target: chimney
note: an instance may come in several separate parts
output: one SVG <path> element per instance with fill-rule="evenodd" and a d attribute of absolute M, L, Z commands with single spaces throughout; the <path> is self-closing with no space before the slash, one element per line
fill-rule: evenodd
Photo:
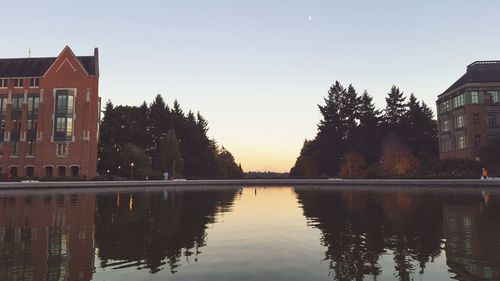
<path fill-rule="evenodd" d="M 94 48 L 94 67 L 95 75 L 98 76 L 99 76 L 99 61 L 98 48 L 96 48 L 98 47 Z"/>

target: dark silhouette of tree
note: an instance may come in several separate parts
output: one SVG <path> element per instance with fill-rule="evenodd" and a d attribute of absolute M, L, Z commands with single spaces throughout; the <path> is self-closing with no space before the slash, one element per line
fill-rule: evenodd
<path fill-rule="evenodd" d="M 304 140 L 304 142 L 300 154 L 290 172 L 290 177 L 307 177 L 305 178 L 317 177 L 320 173 L 320 169 L 319 164 L 317 160 L 321 151 L 317 147 L 317 142 L 313 141 Z"/>
<path fill-rule="evenodd" d="M 437 125 L 432 110 L 424 103 L 418 101 L 412 93 L 407 103 L 403 92 L 394 84 L 386 97 L 386 106 L 383 113 L 375 108 L 372 97 L 365 91 L 360 97 L 351 84 L 346 90 L 337 80 L 330 88 L 327 95 L 324 99 L 324 105 L 318 105 L 321 116 L 316 137 L 311 140 L 306 140 L 294 165 L 290 171 L 290 177 L 336 177 L 340 173 L 342 177 L 350 176 L 360 177 L 399 176 L 417 175 L 421 163 L 431 161 L 437 158 L 438 154 L 437 137 Z M 349 161 L 352 157 L 356 162 Z"/>
<path fill-rule="evenodd" d="M 167 133 L 162 135 L 159 140 L 157 146 L 155 157 L 157 159 L 155 168 L 161 171 L 168 171 L 172 177 L 176 177 L 176 175 L 183 175 L 183 167 L 182 154 L 180 148 L 179 141 L 173 130 L 169 130 Z"/>
<path fill-rule="evenodd" d="M 241 165 L 236 165 L 233 155 L 222 146 L 220 149 L 217 149 L 216 166 L 216 174 L 217 178 L 227 179 L 232 178 L 243 178 L 243 172 L 241 169 Z"/>
<path fill-rule="evenodd" d="M 340 159 L 346 146 L 345 140 L 347 139 L 348 128 L 347 124 L 343 118 L 342 102 L 343 96 L 347 92 L 337 80 L 334 85 L 331 86 L 328 92 L 328 96 L 324 100 L 325 104 L 324 106 L 318 105 L 320 111 L 322 115 L 322 119 L 318 125 L 318 133 L 315 141 L 322 153 L 319 156 L 319 175 L 333 176 L 338 173 L 340 163 Z"/>
<path fill-rule="evenodd" d="M 113 168 L 112 172 L 116 174 L 125 178 L 136 179 L 143 179 L 151 174 L 151 160 L 143 148 L 132 144 L 126 144 L 121 146 L 116 155 L 116 168 Z"/>
<path fill-rule="evenodd" d="M 408 109 L 405 114 L 402 121 L 403 129 L 402 137 L 414 155 L 423 160 L 429 160 L 438 157 L 438 150 L 437 127 L 436 123 L 433 119 L 433 111 L 424 103 L 420 104 L 417 100 L 415 96 L 411 93 L 407 106 Z"/>
<path fill-rule="evenodd" d="M 353 145 L 354 137 L 354 132 L 357 126 L 357 121 L 359 118 L 359 108 L 361 104 L 361 98 L 360 98 L 352 85 L 349 85 L 348 89 L 341 96 L 340 110 L 341 122 L 344 128 L 340 131 L 344 132 L 343 140 L 347 141 L 346 142 L 346 147 L 352 149 Z"/>
<path fill-rule="evenodd" d="M 376 109 L 373 103 L 373 99 L 365 90 L 361 98 L 358 112 L 359 124 L 355 130 L 354 135 L 353 142 L 355 146 L 354 150 L 358 151 L 364 158 L 368 165 L 377 162 L 379 158 L 380 142 L 380 111 Z"/>
<path fill-rule="evenodd" d="M 175 167 L 175 172 L 177 177 L 181 176 L 191 178 L 215 178 L 223 174 L 232 177 L 241 177 L 242 172 L 234 161 L 234 157 L 225 157 L 228 161 L 232 159 L 233 163 L 222 166 L 231 170 L 221 172 L 216 162 L 219 152 L 207 137 L 208 127 L 208 122 L 198 111 L 196 115 L 190 110 L 186 115 L 176 99 L 171 110 L 162 97 L 158 95 L 149 107 L 145 102 L 140 107 L 122 106 L 114 106 L 110 101 L 106 104 L 104 117 L 101 123 L 101 131 L 99 147 L 99 173 L 111 176 L 115 174 L 120 163 L 119 152 L 123 145 L 130 144 L 142 148 L 152 161 L 150 178 L 162 178 L 162 174 L 166 169 L 171 173 Z M 180 149 L 180 156 L 173 152 Z M 241 172 L 235 173 L 236 169 Z"/>
<path fill-rule="evenodd" d="M 394 128 L 399 129 L 402 123 L 406 110 L 405 97 L 403 92 L 401 92 L 399 88 L 393 85 L 391 89 L 386 98 L 386 107 L 384 111 L 384 119 L 386 126 Z"/>

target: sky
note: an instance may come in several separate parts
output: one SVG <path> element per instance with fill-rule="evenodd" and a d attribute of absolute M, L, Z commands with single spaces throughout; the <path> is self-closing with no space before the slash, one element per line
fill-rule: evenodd
<path fill-rule="evenodd" d="M 55 57 L 68 44 L 77 55 L 92 55 L 94 46 L 99 48 L 100 62 L 100 95 L 104 102 L 109 99 L 116 105 L 139 105 L 144 101 L 151 102 L 158 93 L 171 105 L 176 98 L 185 111 L 199 111 L 209 122 L 209 136 L 230 151 L 246 171 L 289 171 L 298 156 L 304 140 L 314 138 L 321 116 L 316 105 L 322 104 L 329 87 L 337 80 L 345 86 L 352 84 L 360 94 L 366 89 L 379 109 L 385 107 L 385 98 L 392 85 L 396 85 L 408 95 L 412 93 L 435 110 L 435 98 L 464 73 L 467 65 L 477 60 L 500 60 L 500 1 L 480 0 L 400 1 L 358 1 L 352 0 L 306 1 L 282 0 L 126 1 L 101 0 L 47 1 L 25 0 L 2 2 L 2 37 L 0 47 L 0 57 L 27 57 L 30 47 L 32 57 Z"/>

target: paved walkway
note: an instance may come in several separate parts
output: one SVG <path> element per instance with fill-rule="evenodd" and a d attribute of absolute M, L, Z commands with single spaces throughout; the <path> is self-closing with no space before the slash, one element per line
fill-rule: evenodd
<path fill-rule="evenodd" d="M 438 187 L 445 188 L 471 188 L 500 187 L 500 180 L 460 179 L 438 180 L 417 180 L 413 179 L 409 180 L 395 179 L 266 179 L 246 179 L 242 180 L 182 180 L 166 181 L 162 180 L 148 181 L 69 181 L 65 182 L 61 181 L 57 182 L 0 182 L 0 190 L 35 189 L 62 189 L 85 188 L 98 188 L 102 189 L 131 187 L 129 188 L 156 187 L 181 187 L 186 189 L 220 188 L 230 188 L 250 186 L 281 186 L 335 188 L 345 187 L 352 188 L 408 188 L 412 187 L 427 188 L 434 188 Z"/>

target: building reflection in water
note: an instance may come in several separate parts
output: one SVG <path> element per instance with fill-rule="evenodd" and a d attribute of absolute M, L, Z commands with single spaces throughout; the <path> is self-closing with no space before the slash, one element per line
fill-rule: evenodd
<path fill-rule="evenodd" d="M 486 207 L 484 206 L 465 204 L 460 205 L 455 204 L 444 206 L 444 224 L 446 243 L 445 247 L 447 263 L 451 271 L 455 273 L 458 280 L 500 280 L 500 227 L 498 223 L 498 219 L 500 214 L 498 207 L 493 204 Z"/>
<path fill-rule="evenodd" d="M 94 267 L 94 243 L 93 238 L 94 230 L 95 198 L 94 194 L 64 194 L 48 193 L 43 195 L 24 195 L 0 196 L 0 280 L 45 280 L 49 281 L 62 280 L 91 280 Z"/>
<path fill-rule="evenodd" d="M 58 280 L 92 280 L 95 265 L 94 256 L 98 257 L 97 267 L 105 269 L 117 269 L 132 268 L 154 273 L 164 270 L 167 274 L 179 272 L 182 264 L 197 262 L 207 241 L 207 228 L 217 220 L 219 214 L 231 211 L 234 199 L 241 190 L 175 191 L 170 190 L 92 194 L 40 193 L 29 195 L 0 195 L 0 280 Z M 324 255 L 318 258 L 329 265 L 330 274 L 334 280 L 382 280 L 389 275 L 398 280 L 429 280 L 425 274 L 430 264 L 437 258 L 446 258 L 450 277 L 460 281 L 481 280 L 500 280 L 500 207 L 493 193 L 486 202 L 481 194 L 459 193 L 336 191 L 296 187 L 295 192 L 309 225 L 321 231 L 321 244 L 325 247 Z"/>
<path fill-rule="evenodd" d="M 0 280 L 45 280 L 49 281 L 76 280 L 92 280 L 94 269 L 94 245 L 101 262 L 100 267 L 123 268 L 127 267 L 144 268 L 154 273 L 166 267 L 175 274 L 183 259 L 187 262 L 196 262 L 201 249 L 206 243 L 206 229 L 209 224 L 215 222 L 217 213 L 230 211 L 237 190 L 215 191 L 200 192 L 174 192 L 170 191 L 131 193 L 122 192 L 96 195 L 92 194 L 61 194 L 0 196 Z M 128 204 L 119 204 L 124 201 Z"/>
<path fill-rule="evenodd" d="M 100 267 L 105 268 L 119 269 L 129 267 L 140 269 L 146 269 L 153 273 L 166 269 L 173 273 L 178 272 L 181 260 L 187 263 L 196 262 L 200 253 L 200 248 L 206 245 L 206 229 L 209 224 L 214 223 L 218 213 L 229 211 L 238 190 L 207 190 L 205 191 L 190 191 L 174 192 L 170 191 L 154 192 L 130 193 L 123 192 L 114 194 L 99 195 L 97 202 L 95 239 L 98 257 L 101 261 Z M 122 200 L 127 200 L 129 204 L 119 204 Z"/>
<path fill-rule="evenodd" d="M 329 262 L 331 274 L 335 280 L 348 280 L 377 279 L 386 268 L 381 268 L 380 261 L 382 256 L 390 256 L 394 262 L 393 275 L 400 280 L 414 280 L 416 275 L 423 275 L 429 262 L 441 255 L 442 247 L 446 250 L 447 263 L 456 280 L 500 280 L 500 229 L 497 221 L 500 211 L 493 203 L 485 207 L 480 193 L 475 196 L 468 194 L 449 194 L 383 192 L 310 190 L 297 188 L 296 193 L 310 226 L 317 228 L 322 232 L 321 244 L 326 247 L 325 260 Z"/>

